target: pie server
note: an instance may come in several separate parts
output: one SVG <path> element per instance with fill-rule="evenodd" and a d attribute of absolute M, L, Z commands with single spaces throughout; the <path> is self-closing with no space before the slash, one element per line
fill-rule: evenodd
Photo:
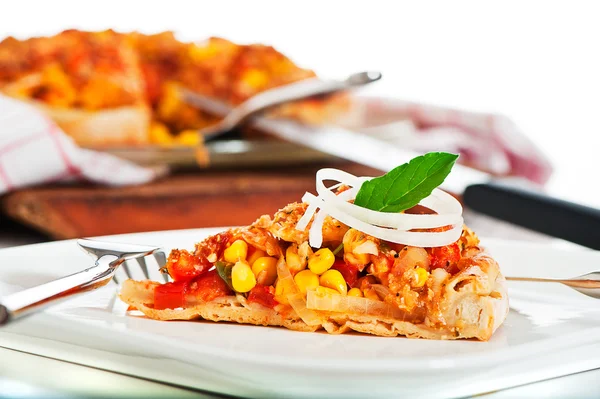
<path fill-rule="evenodd" d="M 532 230 L 594 249 L 600 249 L 600 210 L 548 196 L 542 193 L 528 180 L 512 177 L 508 180 L 496 179 L 491 175 L 462 165 L 455 165 L 451 173 L 442 184 L 441 188 L 462 198 L 463 205 L 475 211 Z M 409 161 L 420 154 L 394 146 L 367 135 L 336 126 L 317 127 L 304 125 L 298 122 L 255 116 L 247 122 L 257 129 L 290 142 L 326 153 L 387 172 L 400 165 Z M 190 104 L 201 105 L 202 109 L 220 116 L 225 116 L 231 111 L 232 107 L 214 99 L 187 92 L 185 97 Z"/>
<path fill-rule="evenodd" d="M 93 257 L 96 262 L 93 266 L 82 271 L 47 283 L 17 292 L 0 298 L 0 326 L 21 318 L 43 309 L 47 306 L 69 298 L 75 295 L 105 286 L 112 280 L 115 272 L 125 261 L 144 257 L 149 255 L 153 255 L 164 262 L 164 252 L 158 247 L 107 242 L 85 239 L 81 239 L 77 241 L 78 246 Z"/>

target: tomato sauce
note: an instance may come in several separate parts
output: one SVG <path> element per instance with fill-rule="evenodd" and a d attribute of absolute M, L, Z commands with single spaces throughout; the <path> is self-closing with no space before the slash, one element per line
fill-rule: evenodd
<path fill-rule="evenodd" d="M 258 303 L 268 308 L 274 308 L 278 303 L 274 298 L 274 287 L 257 284 L 249 293 L 247 298 L 248 302 Z"/>
<path fill-rule="evenodd" d="M 439 247 L 429 248 L 428 250 L 430 257 L 430 265 L 431 269 L 439 268 L 443 268 L 451 274 L 454 274 L 458 272 L 458 268 L 457 265 L 461 257 L 461 252 L 459 247 L 457 243 L 454 243 L 443 247 Z"/>

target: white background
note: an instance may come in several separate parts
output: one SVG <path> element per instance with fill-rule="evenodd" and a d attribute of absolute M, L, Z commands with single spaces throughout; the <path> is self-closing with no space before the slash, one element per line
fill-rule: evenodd
<path fill-rule="evenodd" d="M 477 1 L 441 2 L 419 1 L 248 1 L 148 1 L 18 1 L 3 2 L 0 12 L 0 37 L 11 35 L 22 37 L 55 33 L 66 28 L 136 30 L 147 32 L 174 30 L 184 40 L 198 40 L 212 35 L 225 37 L 240 42 L 261 42 L 275 45 L 301 65 L 314 69 L 323 76 L 338 77 L 363 69 L 377 69 L 384 72 L 384 81 L 368 89 L 367 93 L 390 95 L 400 98 L 469 109 L 502 113 L 512 118 L 540 147 L 554 163 L 556 172 L 548 187 L 555 195 L 600 207 L 598 180 L 600 120 L 600 4 L 593 1 L 501 1 L 495 2 Z"/>

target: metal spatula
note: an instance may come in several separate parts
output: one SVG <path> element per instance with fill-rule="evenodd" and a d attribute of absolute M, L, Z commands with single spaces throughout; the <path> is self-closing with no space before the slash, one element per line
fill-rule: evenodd
<path fill-rule="evenodd" d="M 212 99 L 182 88 L 182 99 L 190 104 L 217 115 L 226 115 L 222 121 L 199 131 L 204 140 L 210 140 L 228 132 L 243 124 L 252 117 L 271 108 L 284 104 L 305 99 L 316 96 L 332 94 L 338 92 L 348 90 L 375 82 L 381 79 L 382 73 L 375 71 L 368 71 L 353 74 L 343 80 L 334 80 L 308 79 L 267 90 L 255 95 L 236 107 L 231 108 Z"/>
<path fill-rule="evenodd" d="M 85 239 L 81 239 L 76 242 L 80 247 L 94 258 L 95 265 L 80 272 L 31 288 L 0 298 L 0 326 L 21 318 L 40 310 L 47 306 L 69 298 L 75 295 L 102 287 L 109 283 L 113 278 L 115 272 L 125 261 L 133 259 L 140 259 L 151 254 L 164 260 L 164 253 L 159 247 L 105 242 Z"/>

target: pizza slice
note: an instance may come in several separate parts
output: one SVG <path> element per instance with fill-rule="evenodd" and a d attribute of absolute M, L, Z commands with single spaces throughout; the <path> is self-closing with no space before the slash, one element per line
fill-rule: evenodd
<path fill-rule="evenodd" d="M 0 92 L 15 97 L 28 101 L 44 111 L 66 132 L 81 145 L 138 144 L 147 142 L 150 114 L 146 102 L 142 77 L 136 53 L 123 36 L 112 31 L 96 32 L 87 32 L 68 30 L 51 37 L 42 37 L 19 41 L 10 37 L 0 42 L 0 77 Z"/>
<path fill-rule="evenodd" d="M 172 250 L 165 269 L 175 281 L 163 284 L 152 281 L 126 280 L 119 295 L 122 300 L 148 317 L 159 320 L 185 320 L 200 319 L 282 327 L 302 331 L 324 330 L 336 334 L 352 331 L 383 336 L 402 336 L 435 339 L 474 338 L 487 341 L 506 318 L 508 310 L 508 298 L 504 279 L 496 262 L 480 248 L 477 236 L 462 223 L 460 203 L 452 196 L 436 188 L 449 172 L 457 156 L 443 153 L 431 153 L 417 158 L 379 178 L 361 178 L 333 169 L 323 169 L 317 173 L 317 196 L 307 193 L 302 202 L 289 204 L 272 217 L 264 215 L 250 226 L 231 229 L 207 238 L 196 245 L 194 251 Z M 339 181 L 335 186 L 326 187 L 324 181 Z"/>

